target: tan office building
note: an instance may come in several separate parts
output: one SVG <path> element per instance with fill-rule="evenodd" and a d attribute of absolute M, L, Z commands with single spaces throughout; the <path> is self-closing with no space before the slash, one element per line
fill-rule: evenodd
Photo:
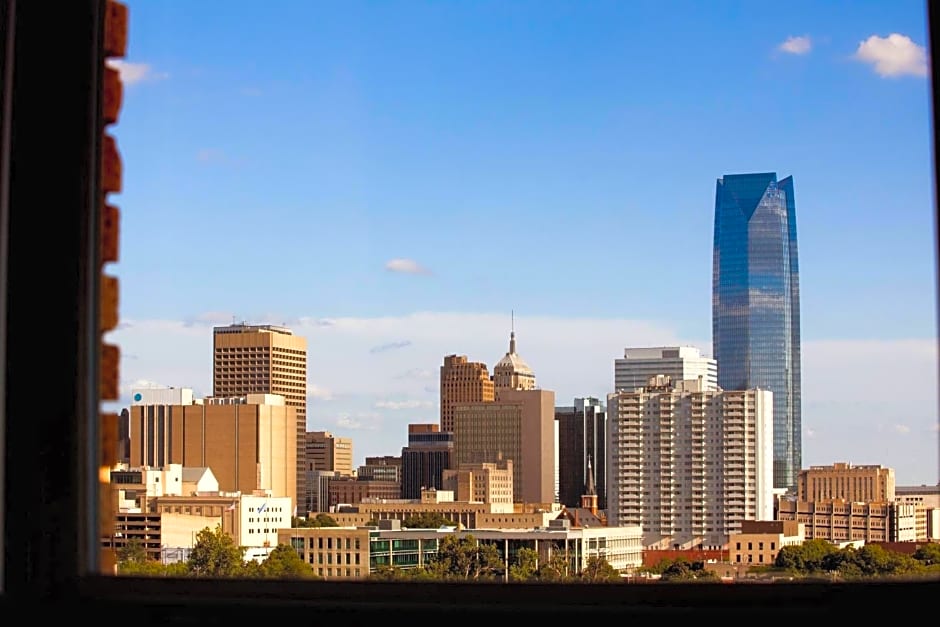
<path fill-rule="evenodd" d="M 868 542 L 915 542 L 915 505 L 909 504 L 862 502 L 851 502 L 841 499 L 808 502 L 791 499 L 779 499 L 777 518 L 784 521 L 795 521 L 804 524 L 806 539 L 823 539 L 836 544 L 855 541 Z"/>
<path fill-rule="evenodd" d="M 274 496 L 295 498 L 296 490 L 296 409 L 285 405 L 283 397 L 267 394 L 251 394 L 242 397 L 223 399 L 214 398 L 187 405 L 134 404 L 130 408 L 130 466 L 160 467 L 172 464 L 180 464 L 186 467 L 209 467 L 217 480 L 221 491 L 252 494 L 255 490 L 270 490 Z"/>
<path fill-rule="evenodd" d="M 781 548 L 785 546 L 802 544 L 805 539 L 805 532 L 804 525 L 795 521 L 781 521 L 742 521 L 740 533 L 731 534 L 729 540 L 729 560 L 736 564 L 762 565 L 766 566 L 774 563 Z"/>
<path fill-rule="evenodd" d="M 235 397 L 258 393 L 281 395 L 285 400 L 285 404 L 295 410 L 296 433 L 294 458 L 296 467 L 294 480 L 295 492 L 290 495 L 296 504 L 303 504 L 306 498 L 305 487 L 305 441 L 307 406 L 307 343 L 305 338 L 294 335 L 290 329 L 272 325 L 234 324 L 213 328 L 213 397 Z"/>
<path fill-rule="evenodd" d="M 463 403 L 490 402 L 495 401 L 494 384 L 490 376 L 486 365 L 481 362 L 470 362 L 466 355 L 449 355 L 444 358 L 444 362 L 440 369 L 440 427 L 443 432 L 454 432 L 454 406 Z"/>
<path fill-rule="evenodd" d="M 799 472 L 797 483 L 797 499 L 801 501 L 822 501 L 832 499 L 842 499 L 854 502 L 890 502 L 895 500 L 895 474 L 893 469 L 875 465 L 856 466 L 848 463 L 839 462 L 825 466 L 812 466 Z"/>
<path fill-rule="evenodd" d="M 544 390 L 519 390 L 503 389 L 498 401 L 462 404 L 454 407 L 454 458 L 458 468 L 461 464 L 494 463 L 511 460 L 513 471 L 513 501 L 518 502 L 554 503 L 555 497 L 554 391 Z"/>
<path fill-rule="evenodd" d="M 306 469 L 312 471 L 321 471 L 336 472 L 343 476 L 353 476 L 353 442 L 351 438 L 335 436 L 331 433 L 326 431 L 310 431 L 305 433 Z"/>
<path fill-rule="evenodd" d="M 501 462 L 493 463 L 461 464 L 458 469 L 443 470 L 443 490 L 453 492 L 456 501 L 465 502 L 499 503 L 508 505 L 511 511 L 513 500 L 513 465 L 511 460 L 505 460 Z"/>

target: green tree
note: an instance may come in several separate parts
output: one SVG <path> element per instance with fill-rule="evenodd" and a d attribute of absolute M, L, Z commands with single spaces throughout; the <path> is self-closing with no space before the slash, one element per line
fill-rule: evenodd
<path fill-rule="evenodd" d="M 149 560 L 145 547 L 139 538 L 129 538 L 127 542 L 116 550 L 118 564 L 144 563 Z"/>
<path fill-rule="evenodd" d="M 171 577 L 186 577 L 190 575 L 188 563 L 184 561 L 170 563 L 165 565 L 164 570 L 164 576 Z"/>
<path fill-rule="evenodd" d="M 261 564 L 261 575 L 267 578 L 298 579 L 311 579 L 316 577 L 312 567 L 303 560 L 291 546 L 284 544 L 280 544 L 272 550 L 265 560 Z"/>
<path fill-rule="evenodd" d="M 139 576 L 164 576 L 166 573 L 166 568 L 160 561 L 147 559 L 139 562 L 133 561 L 118 563 L 118 574 L 122 575 Z"/>
<path fill-rule="evenodd" d="M 339 527 L 338 523 L 330 516 L 324 513 L 318 513 L 317 515 L 311 518 L 306 518 L 292 517 L 291 526 L 294 528 L 309 528 L 332 527 Z"/>
<path fill-rule="evenodd" d="M 810 574 L 822 572 L 828 572 L 834 563 L 832 554 L 838 552 L 837 548 L 827 541 L 822 539 L 812 539 L 804 542 L 800 545 L 793 545 L 782 547 L 777 556 L 774 564 L 778 567 L 795 573 Z"/>
<path fill-rule="evenodd" d="M 189 572 L 198 577 L 209 577 L 222 578 L 242 576 L 245 570 L 244 561 L 245 547 L 238 547 L 229 535 L 223 531 L 221 525 L 217 525 L 214 531 L 207 527 L 197 534 L 195 544 L 188 560 Z"/>
<path fill-rule="evenodd" d="M 929 543 L 921 546 L 917 549 L 913 555 L 914 559 L 919 561 L 928 566 L 940 564 L 940 544 L 936 543 Z"/>
<path fill-rule="evenodd" d="M 538 570 L 538 553 L 533 549 L 523 547 L 517 551 L 515 563 L 509 566 L 509 580 L 512 582 L 519 582 L 528 581 L 536 579 Z"/>
<path fill-rule="evenodd" d="M 547 562 L 540 565 L 538 573 L 539 580 L 549 582 L 563 582 L 569 580 L 569 567 L 567 558 L 564 549 L 557 548 L 551 552 Z"/>
<path fill-rule="evenodd" d="M 405 518 L 401 526 L 411 528 L 436 529 L 445 526 L 457 526 L 454 522 L 440 513 L 436 512 L 423 512 L 411 515 Z"/>
<path fill-rule="evenodd" d="M 443 538 L 439 543 L 438 552 L 434 559 L 428 566 L 428 570 L 435 579 L 470 580 L 476 581 L 497 579 L 503 569 L 503 564 L 495 545 L 478 543 L 471 535 L 460 537 L 452 534 Z"/>
<path fill-rule="evenodd" d="M 596 556 L 590 556 L 587 561 L 580 576 L 581 581 L 592 583 L 609 582 L 620 582 L 620 574 L 605 558 Z"/>

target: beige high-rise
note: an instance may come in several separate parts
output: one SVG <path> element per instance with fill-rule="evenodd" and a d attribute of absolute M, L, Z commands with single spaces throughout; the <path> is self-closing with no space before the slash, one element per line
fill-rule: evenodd
<path fill-rule="evenodd" d="M 455 407 L 454 456 L 458 468 L 463 464 L 496 463 L 506 460 L 512 460 L 513 478 L 513 497 L 515 502 L 553 503 L 555 470 L 554 441 L 554 392 L 546 390 L 516 390 L 506 389 L 500 391 L 499 401 L 460 404 Z"/>
<path fill-rule="evenodd" d="M 186 467 L 210 468 L 218 483 L 218 489 L 225 492 L 239 491 L 247 495 L 256 490 L 270 490 L 274 496 L 294 498 L 296 475 L 292 470 L 296 465 L 296 409 L 285 405 L 282 397 L 275 395 L 252 394 L 230 399 L 212 398 L 200 403 L 173 405 L 135 404 L 130 407 L 130 466 L 160 467 L 178 463 Z"/>
<path fill-rule="evenodd" d="M 491 402 L 495 399 L 494 384 L 489 375 L 487 366 L 481 362 L 469 362 L 467 355 L 447 355 L 440 369 L 440 423 L 441 431 L 448 432 L 454 432 L 454 407 L 461 403 Z"/>
<path fill-rule="evenodd" d="M 893 469 L 875 465 L 864 465 L 858 466 L 843 462 L 838 462 L 828 466 L 815 466 L 799 471 L 797 483 L 799 501 L 822 501 L 832 499 L 844 499 L 851 502 L 891 502 L 895 500 L 895 474 Z"/>
<path fill-rule="evenodd" d="M 335 436 L 331 433 L 326 431 L 310 431 L 305 434 L 306 464 L 309 471 L 327 471 L 336 472 L 343 476 L 352 476 L 353 472 L 352 452 L 353 443 L 351 438 Z"/>
<path fill-rule="evenodd" d="M 307 345 L 306 338 L 294 335 L 290 329 L 272 325 L 233 324 L 228 326 L 215 327 L 213 331 L 213 397 L 233 397 L 256 393 L 281 395 L 285 399 L 286 405 L 296 409 L 296 492 L 292 495 L 295 504 L 303 504 L 305 500 L 305 445 L 307 390 Z"/>

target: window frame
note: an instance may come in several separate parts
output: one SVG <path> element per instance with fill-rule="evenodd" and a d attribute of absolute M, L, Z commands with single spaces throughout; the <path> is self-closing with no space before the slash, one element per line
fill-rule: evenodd
<path fill-rule="evenodd" d="M 531 584 L 251 581 L 122 577 L 92 574 L 97 568 L 98 369 L 100 268 L 98 245 L 98 156 L 102 132 L 99 96 L 103 64 L 102 31 L 104 0 L 76 0 L 51 7 L 39 2 L 0 0 L 0 16 L 3 26 L 0 159 L 0 279 L 3 283 L 0 318 L 0 387 L 5 401 L 0 406 L 0 546 L 4 557 L 0 572 L 0 609 L 26 606 L 36 615 L 64 610 L 118 612 L 140 623 L 197 620 L 210 624 L 249 620 L 340 620 L 349 625 L 406 620 L 449 620 L 459 612 L 475 620 L 671 618 L 697 618 L 743 619 L 818 618 L 827 611 L 841 618 L 864 617 L 875 604 L 928 603 L 938 590 L 938 582 L 740 585 L 708 584 Z M 927 2 L 930 40 L 940 37 L 937 3 Z M 937 60 L 931 48 L 932 85 L 940 84 Z M 47 57 L 58 61 L 55 75 L 40 62 Z M 938 114 L 932 109 L 935 149 Z"/>

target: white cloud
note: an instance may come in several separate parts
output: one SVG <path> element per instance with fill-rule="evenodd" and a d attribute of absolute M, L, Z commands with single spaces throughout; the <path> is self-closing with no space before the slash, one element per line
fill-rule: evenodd
<path fill-rule="evenodd" d="M 316 384 L 308 385 L 307 392 L 308 397 L 320 400 L 331 400 L 333 397 L 332 392 L 327 388 Z"/>
<path fill-rule="evenodd" d="M 308 370 L 308 428 L 346 435 L 355 429 L 354 450 L 355 456 L 397 454 L 407 443 L 407 424 L 438 421 L 438 370 L 446 354 L 464 354 L 491 367 L 507 352 L 510 323 L 506 314 L 420 312 L 407 315 L 370 318 L 331 318 L 328 325 L 316 317 L 296 319 L 289 326 L 296 334 L 306 337 L 311 348 Z M 803 465 L 843 462 L 883 464 L 895 468 L 899 484 L 936 481 L 937 443 L 930 437 L 913 438 L 895 431 L 891 425 L 903 423 L 914 434 L 937 428 L 937 370 L 938 352 L 936 339 L 874 340 L 804 341 L 803 348 Z M 517 350 L 535 372 L 539 386 L 555 392 L 556 405 L 570 405 L 577 395 L 605 398 L 613 383 L 613 364 L 625 346 L 693 345 L 710 355 L 710 340 L 683 337 L 667 325 L 628 319 L 534 317 L 516 317 Z M 139 359 L 122 361 L 122 381 L 148 380 L 178 387 L 192 387 L 198 397 L 211 391 L 212 322 L 180 322 L 160 320 L 126 320 L 128 326 L 110 333 L 108 339 Z M 394 338 L 409 337 L 413 344 L 406 350 L 388 351 L 379 359 L 368 350 Z"/>
<path fill-rule="evenodd" d="M 356 430 L 361 429 L 362 425 L 360 421 L 353 419 L 347 415 L 343 415 L 336 419 L 335 423 L 337 426 L 351 430 Z"/>
<path fill-rule="evenodd" d="M 160 80 L 168 78 L 168 74 L 164 72 L 154 72 L 152 68 L 149 64 L 128 62 L 120 59 L 108 59 L 106 64 L 118 71 L 123 84 L 128 86 L 145 81 Z"/>
<path fill-rule="evenodd" d="M 432 273 L 427 269 L 414 260 L 401 258 L 388 260 L 385 265 L 385 269 L 391 272 L 410 274 L 429 275 Z"/>
<path fill-rule="evenodd" d="M 810 36 L 789 36 L 785 41 L 778 46 L 778 49 L 783 52 L 790 54 L 801 55 L 809 53 L 812 48 L 812 42 Z"/>
<path fill-rule="evenodd" d="M 403 401 L 383 400 L 378 401 L 373 405 L 377 409 L 388 409 L 395 410 L 406 409 L 425 408 L 434 406 L 433 402 L 429 400 L 424 400 L 412 399 Z"/>
<path fill-rule="evenodd" d="M 854 56 L 858 60 L 872 65 L 876 73 L 883 77 L 893 77 L 905 75 L 926 76 L 928 71 L 926 48 L 915 43 L 907 36 L 894 33 L 885 38 L 873 35 L 859 44 Z"/>

